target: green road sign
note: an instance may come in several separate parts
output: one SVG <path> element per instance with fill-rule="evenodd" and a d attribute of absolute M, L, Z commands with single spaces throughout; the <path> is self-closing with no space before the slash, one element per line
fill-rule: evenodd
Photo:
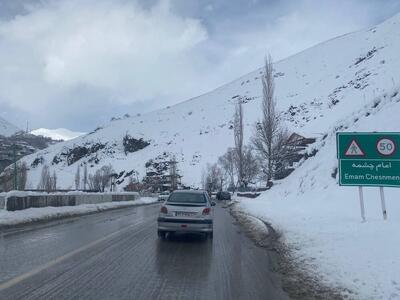
<path fill-rule="evenodd" d="M 400 186 L 400 148 L 400 133 L 373 132 L 375 133 L 359 132 L 354 133 L 348 132 L 337 132 L 337 156 L 339 160 L 339 184 L 350 186 L 388 186 L 395 187 Z"/>

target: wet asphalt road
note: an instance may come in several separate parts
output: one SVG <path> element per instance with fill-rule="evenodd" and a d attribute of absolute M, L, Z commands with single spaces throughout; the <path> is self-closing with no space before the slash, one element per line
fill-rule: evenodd
<path fill-rule="evenodd" d="M 278 276 L 270 271 L 272 263 L 271 258 L 265 249 L 255 246 L 240 229 L 227 210 L 218 205 L 214 212 L 214 240 L 212 241 L 198 235 L 175 235 L 164 241 L 158 238 L 156 232 L 156 219 L 160 205 L 151 205 L 110 211 L 98 214 L 12 230 L 0 232 L 0 299 L 246 299 L 289 299 L 281 288 Z"/>

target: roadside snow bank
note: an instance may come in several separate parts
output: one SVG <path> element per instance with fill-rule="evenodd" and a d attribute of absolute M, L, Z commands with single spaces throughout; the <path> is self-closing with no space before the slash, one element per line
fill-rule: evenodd
<path fill-rule="evenodd" d="M 349 289 L 355 293 L 347 296 L 363 299 L 400 299 L 400 189 L 392 188 L 385 188 L 385 194 L 388 220 L 384 222 L 380 205 L 379 187 L 364 188 L 364 195 L 367 222 L 361 223 L 360 208 L 357 187 L 339 187 L 337 183 L 337 168 L 335 130 L 339 130 L 373 132 L 372 131 L 393 132 L 398 131 L 398 117 L 400 110 L 400 96 L 396 89 L 393 93 L 385 94 L 344 118 L 321 140 L 316 143 L 317 154 L 307 160 L 288 177 L 255 199 L 240 199 L 239 207 L 244 211 L 271 223 L 276 230 L 282 233 L 283 242 L 287 244 L 301 267 L 305 264 L 308 272 L 323 280 L 332 287 Z"/>
<path fill-rule="evenodd" d="M 367 223 L 361 223 L 358 199 L 357 188 L 336 188 L 330 187 L 325 190 L 304 194 L 293 194 L 285 196 L 281 194 L 271 192 L 265 193 L 257 199 L 242 199 L 239 205 L 244 211 L 272 223 L 275 229 L 281 233 L 284 241 L 293 251 L 299 262 L 306 263 L 309 271 L 318 276 L 322 275 L 323 280 L 335 287 L 345 287 L 359 294 L 360 299 L 400 299 L 400 261 L 399 257 L 400 241 L 399 229 L 400 225 L 400 204 L 397 190 L 386 189 L 389 220 L 383 222 L 381 214 L 378 189 L 365 189 Z"/>
<path fill-rule="evenodd" d="M 87 204 L 76 206 L 50 207 L 36 208 L 31 208 L 13 212 L 0 209 L 0 228 L 5 227 L 12 226 L 41 221 L 48 221 L 50 220 L 76 216 L 99 212 L 111 209 L 148 204 L 157 202 L 157 198 L 143 197 L 134 201 L 124 201 L 95 204 Z"/>

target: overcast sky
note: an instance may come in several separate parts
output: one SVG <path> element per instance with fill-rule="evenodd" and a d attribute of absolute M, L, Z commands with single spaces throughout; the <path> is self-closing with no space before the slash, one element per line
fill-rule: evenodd
<path fill-rule="evenodd" d="M 275 60 L 279 60 L 332 37 L 377 24 L 400 11 L 400 0 L 217 0 L 129 0 L 0 0 L 0 116 L 24 129 L 27 119 L 32 128 L 44 127 L 51 128 L 63 127 L 78 131 L 88 131 L 116 116 L 128 113 L 132 115 L 167 106 L 201 94 L 232 80 L 261 66 L 266 52 L 270 52 Z"/>

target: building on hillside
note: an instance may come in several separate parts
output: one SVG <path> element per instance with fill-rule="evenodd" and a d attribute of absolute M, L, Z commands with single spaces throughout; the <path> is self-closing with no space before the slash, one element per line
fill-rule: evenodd
<path fill-rule="evenodd" d="M 179 173 L 179 171 L 175 157 L 171 159 L 163 159 L 151 160 L 146 163 L 146 175 L 143 179 L 143 183 L 147 189 L 153 192 L 172 191 L 181 187 L 181 179 L 182 177 Z"/>
<path fill-rule="evenodd" d="M 308 146 L 309 145 L 315 142 L 317 140 L 314 138 L 307 138 L 300 135 L 296 133 L 292 133 L 289 137 L 287 141 L 287 143 L 293 145 L 299 150 L 305 150 Z"/>
<path fill-rule="evenodd" d="M 287 140 L 285 144 L 286 151 L 284 151 L 284 156 L 277 165 L 277 171 L 274 178 L 278 180 L 286 177 L 292 173 L 295 169 L 296 165 L 299 161 L 307 156 L 306 151 L 309 145 L 314 143 L 317 140 L 314 138 L 307 138 L 297 133 L 292 133 Z"/>
<path fill-rule="evenodd" d="M 12 164 L 14 160 L 18 160 L 23 157 L 30 154 L 35 153 L 36 149 L 24 141 L 18 140 L 17 141 L 6 138 L 0 137 L 0 173 L 8 166 Z"/>

